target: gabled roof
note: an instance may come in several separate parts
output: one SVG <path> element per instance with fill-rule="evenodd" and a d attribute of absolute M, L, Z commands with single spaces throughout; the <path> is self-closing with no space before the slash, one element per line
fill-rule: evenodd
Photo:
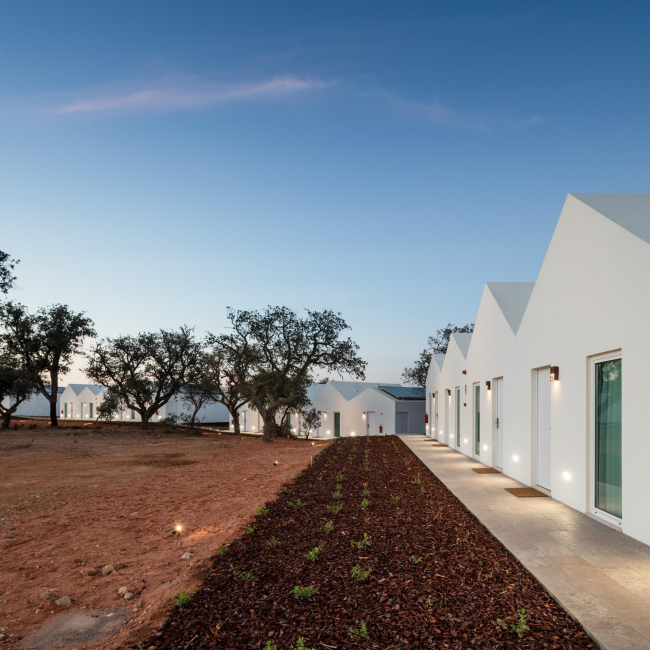
<path fill-rule="evenodd" d="M 400 400 L 425 400 L 426 389 L 423 387 L 409 387 L 388 385 L 390 386 L 380 385 L 379 389 Z"/>
<path fill-rule="evenodd" d="M 436 353 L 432 355 L 439 369 L 442 370 L 446 354 L 442 353 Z"/>
<path fill-rule="evenodd" d="M 487 286 L 492 294 L 514 334 L 516 334 L 523 318 L 531 295 L 535 284 L 534 282 L 487 282 Z"/>
<path fill-rule="evenodd" d="M 646 242 L 650 244 L 650 194 L 570 194 L 570 195 Z"/>
<path fill-rule="evenodd" d="M 327 382 L 330 384 L 348 401 L 356 397 L 364 391 L 370 388 L 379 388 L 381 384 L 368 382 L 342 381 L 335 381 L 337 380 Z M 399 386 L 399 384 L 382 384 L 382 386 Z"/>
<path fill-rule="evenodd" d="M 78 395 L 87 387 L 93 394 L 98 395 L 103 391 L 105 387 L 100 385 L 86 384 L 69 384 L 68 387 L 72 389 L 75 394 Z"/>
<path fill-rule="evenodd" d="M 459 333 L 457 332 L 450 335 L 455 339 L 458 346 L 464 358 L 466 359 L 472 337 L 472 333 Z"/>
<path fill-rule="evenodd" d="M 307 395 L 310 401 L 314 399 L 323 388 L 326 384 L 322 384 L 318 383 L 317 384 L 313 384 L 307 388 Z"/>

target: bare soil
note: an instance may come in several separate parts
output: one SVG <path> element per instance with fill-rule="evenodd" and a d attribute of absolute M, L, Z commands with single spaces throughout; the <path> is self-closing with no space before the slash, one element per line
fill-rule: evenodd
<path fill-rule="evenodd" d="M 103 643 L 75 644 L 76 649 L 132 647 L 160 627 L 171 606 L 170 598 L 182 590 L 201 584 L 203 571 L 218 548 L 239 536 L 257 509 L 276 494 L 282 484 L 309 465 L 311 457 L 320 450 L 308 441 L 263 443 L 258 439 L 215 434 L 199 435 L 151 428 L 148 432 L 128 427 L 64 424 L 57 432 L 42 422 L 33 430 L 25 428 L 33 422 L 18 422 L 22 429 L 0 431 L 0 633 L 7 635 L 0 647 L 11 647 L 65 610 L 123 608 L 131 619 L 124 629 Z M 57 606 L 54 601 L 66 595 L 72 600 L 72 606 Z M 125 586 L 134 598 L 125 601 L 117 592 Z M 109 563 L 117 571 L 104 577 L 100 569 Z M 180 535 L 172 533 L 177 524 L 183 528 Z M 189 559 L 181 559 L 186 552 L 193 554 Z"/>

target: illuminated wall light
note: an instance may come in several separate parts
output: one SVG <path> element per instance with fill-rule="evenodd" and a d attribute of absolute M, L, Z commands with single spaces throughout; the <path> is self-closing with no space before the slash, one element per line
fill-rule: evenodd
<path fill-rule="evenodd" d="M 564 479 L 564 480 L 569 481 L 571 480 L 571 475 L 568 471 L 564 471 L 562 475 Z"/>
<path fill-rule="evenodd" d="M 362 415 L 363 418 L 366 418 L 366 412 L 363 412 Z"/>
<path fill-rule="evenodd" d="M 551 366 L 550 369 L 550 381 L 559 381 L 559 367 L 557 366 Z"/>
<path fill-rule="evenodd" d="M 330 435 L 331 432 L 329 430 L 326 432 L 328 436 L 329 435 Z"/>
<path fill-rule="evenodd" d="M 355 432 L 351 432 L 351 436 L 355 436 Z"/>
<path fill-rule="evenodd" d="M 464 443 L 467 443 L 468 441 L 468 440 L 466 437 L 464 440 Z"/>
<path fill-rule="evenodd" d="M 519 456 L 517 455 L 513 455 L 513 460 L 514 462 L 518 462 L 519 460 Z"/>
<path fill-rule="evenodd" d="M 490 381 L 486 381 L 485 383 L 485 387 L 486 391 L 490 391 L 491 389 L 491 383 Z"/>
<path fill-rule="evenodd" d="M 450 389 L 446 389 L 446 392 L 447 396 L 451 396 L 451 391 Z"/>
<path fill-rule="evenodd" d="M 485 444 L 484 443 L 483 448 L 486 452 L 488 450 L 488 446 L 489 445 Z"/>

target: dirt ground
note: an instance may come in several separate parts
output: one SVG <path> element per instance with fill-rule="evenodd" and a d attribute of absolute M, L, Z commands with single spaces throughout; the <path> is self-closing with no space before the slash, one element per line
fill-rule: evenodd
<path fill-rule="evenodd" d="M 102 426 L 64 426 L 55 432 L 41 424 L 35 430 L 22 429 L 0 431 L 0 633 L 6 635 L 0 646 L 9 647 L 67 609 L 125 608 L 130 620 L 124 629 L 103 643 L 75 644 L 76 649 L 131 647 L 162 625 L 172 596 L 201 582 L 202 569 L 220 545 L 240 535 L 245 524 L 267 500 L 274 498 L 281 485 L 306 466 L 322 444 L 301 441 L 266 444 L 257 439 L 214 434 L 195 435 Z M 110 563 L 117 571 L 104 577 L 100 569 Z M 134 596 L 126 601 L 117 592 L 123 586 Z M 56 605 L 54 601 L 68 595 L 73 605 Z M 171 533 L 177 525 L 183 526 L 181 536 Z"/>

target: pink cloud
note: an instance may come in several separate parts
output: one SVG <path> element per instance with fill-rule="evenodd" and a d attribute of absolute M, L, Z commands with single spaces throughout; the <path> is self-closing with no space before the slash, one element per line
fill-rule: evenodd
<path fill-rule="evenodd" d="M 172 83 L 164 83 L 135 91 L 113 93 L 75 101 L 52 111 L 61 114 L 94 111 L 105 111 L 127 109 L 171 110 L 185 108 L 215 105 L 228 102 L 262 99 L 271 99 L 328 86 L 329 84 L 318 80 L 302 79 L 294 77 L 277 77 L 267 81 L 236 83 L 229 84 L 188 80 Z"/>

